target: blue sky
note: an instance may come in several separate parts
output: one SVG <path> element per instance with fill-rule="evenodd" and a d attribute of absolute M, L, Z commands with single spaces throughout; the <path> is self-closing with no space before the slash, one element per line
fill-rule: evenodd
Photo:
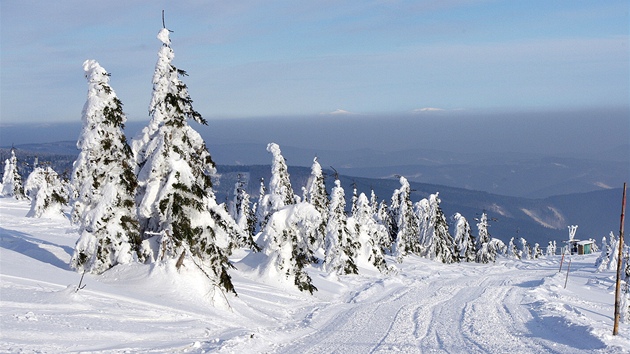
<path fill-rule="evenodd" d="M 630 97 L 629 5 L 627 1 L 395 1 L 127 1 L 31 1 L 3 0 L 0 4 L 1 28 L 0 123 L 79 121 L 88 88 L 82 73 L 82 61 L 94 58 L 112 74 L 111 83 L 131 120 L 146 120 L 151 93 L 151 79 L 160 43 L 155 37 L 161 26 L 161 12 L 164 8 L 175 54 L 174 64 L 190 74 L 185 80 L 198 111 L 208 119 L 240 117 L 303 116 L 336 113 L 376 114 L 409 113 L 428 107 L 449 110 L 504 110 L 511 111 L 628 108 Z"/>

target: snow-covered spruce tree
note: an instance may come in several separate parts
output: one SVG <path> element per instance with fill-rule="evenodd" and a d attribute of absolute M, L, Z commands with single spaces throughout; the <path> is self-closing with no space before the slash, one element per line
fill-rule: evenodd
<path fill-rule="evenodd" d="M 272 277 L 278 277 L 293 281 L 294 285 L 301 291 L 307 291 L 311 294 L 318 289 L 312 284 L 312 280 L 304 268 L 317 261 L 310 248 L 308 237 L 315 232 L 321 222 L 321 215 L 311 203 L 302 202 L 296 204 L 285 206 L 269 215 L 268 221 L 258 237 L 258 241 L 264 252 L 268 257 L 267 263 L 261 265 L 262 271 Z"/>
<path fill-rule="evenodd" d="M 31 198 L 31 208 L 27 214 L 28 217 L 64 217 L 62 207 L 68 203 L 67 185 L 60 179 L 58 175 L 50 166 L 46 167 L 35 167 L 27 179 L 25 186 L 26 193 Z"/>
<path fill-rule="evenodd" d="M 459 261 L 474 262 L 476 257 L 475 246 L 475 239 L 472 234 L 470 226 L 466 218 L 459 213 L 455 213 L 452 217 L 454 228 L 454 241 L 455 249 L 459 252 L 458 255 Z"/>
<path fill-rule="evenodd" d="M 252 210 L 250 207 L 250 197 L 245 188 L 246 182 L 241 179 L 241 175 L 239 175 L 239 180 L 236 182 L 234 192 L 234 199 L 232 205 L 232 210 L 230 214 L 233 218 L 240 229 L 242 230 L 241 237 L 245 237 L 245 239 L 234 239 L 234 247 L 250 247 L 255 244 L 253 237 L 256 220 Z"/>
<path fill-rule="evenodd" d="M 275 143 L 269 143 L 266 150 L 271 153 L 273 157 L 271 168 L 271 176 L 267 193 L 260 200 L 258 204 L 258 217 L 261 227 L 264 228 L 269 217 L 276 211 L 287 205 L 291 205 L 296 203 L 296 197 L 292 188 L 288 172 L 288 168 L 279 146 Z"/>
<path fill-rule="evenodd" d="M 507 258 L 512 259 L 520 259 L 521 255 L 521 254 L 516 245 L 514 242 L 514 237 L 512 237 L 509 242 L 507 248 Z"/>
<path fill-rule="evenodd" d="M 555 243 L 555 241 L 549 241 L 548 244 L 545 254 L 547 256 L 552 256 L 556 254 Z"/>
<path fill-rule="evenodd" d="M 372 192 L 372 202 L 372 209 L 375 213 L 374 218 L 377 223 L 385 227 L 385 229 L 387 232 L 387 236 L 381 239 L 380 246 L 383 252 L 387 254 L 392 252 L 392 240 L 388 228 L 390 224 L 389 220 L 388 207 L 384 200 L 378 203 L 375 197 L 374 192 Z"/>
<path fill-rule="evenodd" d="M 533 259 L 537 259 L 543 256 L 543 252 L 539 244 L 537 243 L 535 243 L 533 248 L 532 249 L 532 257 Z"/>
<path fill-rule="evenodd" d="M 353 214 L 356 212 L 358 200 L 358 194 L 355 181 L 354 183 L 353 181 L 353 192 L 351 202 L 351 214 Z"/>
<path fill-rule="evenodd" d="M 600 254 L 596 260 L 595 265 L 596 268 L 598 272 L 605 270 L 609 261 L 610 257 L 611 250 L 610 247 L 607 242 L 606 237 L 602 237 L 602 239 L 601 244 L 602 242 Z"/>
<path fill-rule="evenodd" d="M 169 113 L 165 104 L 166 97 L 170 90 L 170 86 L 178 79 L 178 71 L 173 67 L 171 63 L 174 57 L 174 53 L 170 45 L 169 31 L 163 28 L 158 34 L 157 38 L 163 43 L 158 53 L 158 59 L 156 64 L 152 81 L 153 85 L 151 101 L 149 107 L 149 114 L 151 118 L 148 124 L 133 140 L 131 144 L 133 153 L 138 171 L 143 166 L 151 152 L 146 150 L 151 150 L 157 147 L 148 145 L 152 142 L 156 142 L 154 138 L 158 130 L 165 120 Z M 143 189 L 140 185 L 138 196 L 141 198 L 143 194 Z"/>
<path fill-rule="evenodd" d="M 387 273 L 391 270 L 387 265 L 381 245 L 384 243 L 383 239 L 388 239 L 388 235 L 386 227 L 375 220 L 373 210 L 365 194 L 361 193 L 357 198 L 355 210 L 352 215 L 347 221 L 350 232 L 354 234 L 352 238 L 360 243 L 360 248 L 357 254 L 357 264 L 360 261 L 370 264 L 376 268 L 382 273 Z"/>
<path fill-rule="evenodd" d="M 416 203 L 416 212 L 418 216 L 419 225 L 420 255 L 430 259 L 445 263 L 451 263 L 456 261 L 453 238 L 448 231 L 448 225 L 445 217 L 440 207 L 440 200 L 437 193 L 430 195 L 429 199 Z"/>
<path fill-rule="evenodd" d="M 210 179 L 216 172 L 214 163 L 201 136 L 188 123 L 189 119 L 201 124 L 208 124 L 194 108 L 187 87 L 178 77 L 186 74 L 168 61 L 168 81 L 158 89 L 165 91 L 153 97 L 163 97 L 153 102 L 156 112 L 162 112 L 162 120 L 146 145 L 146 150 L 138 177 L 141 188 L 137 199 L 139 203 L 138 212 L 144 235 L 160 235 L 143 244 L 143 250 L 150 260 L 169 261 L 177 260 L 178 269 L 187 259 L 204 273 L 212 283 L 230 292 L 235 292 L 227 269 L 232 267 L 227 256 L 235 240 L 247 239 L 223 206 L 217 204 Z M 165 47 L 170 45 L 168 29 L 162 29 L 158 36 Z M 160 60 L 155 71 L 161 70 Z"/>
<path fill-rule="evenodd" d="M 83 65 L 88 84 L 87 100 L 83 109 L 83 128 L 77 143 L 80 154 L 74 163 L 71 183 L 72 191 L 72 219 L 79 227 L 79 236 L 71 261 L 71 266 L 81 272 L 101 273 L 120 263 L 129 263 L 137 258 L 137 252 L 140 242 L 134 199 L 137 183 L 134 171 L 132 153 L 127 143 L 123 130 L 126 119 L 122 109 L 122 104 L 109 84 L 109 74 L 94 60 L 86 60 Z"/>
<path fill-rule="evenodd" d="M 478 224 L 477 222 L 478 231 L 478 235 L 476 247 L 477 251 L 476 258 L 476 262 L 481 263 L 485 263 L 494 262 L 496 259 L 497 249 L 493 246 L 491 238 L 488 231 L 488 227 L 487 216 L 485 212 L 481 216 Z"/>
<path fill-rule="evenodd" d="M 260 178 L 260 184 L 258 197 L 258 201 L 254 204 L 252 208 L 252 212 L 255 218 L 255 223 L 254 234 L 261 232 L 269 217 L 267 212 L 266 208 L 260 208 L 265 203 L 266 199 L 265 197 L 266 193 L 266 187 L 264 182 L 264 178 Z"/>
<path fill-rule="evenodd" d="M 602 249 L 600 255 L 597 259 L 595 265 L 599 272 L 607 270 L 615 270 L 617 266 L 618 258 L 618 254 L 619 240 L 612 231 L 609 234 L 609 240 L 608 244 L 605 237 L 602 238 Z"/>
<path fill-rule="evenodd" d="M 15 149 L 11 148 L 11 157 L 5 161 L 5 165 L 3 177 L 2 182 L 2 196 L 7 197 L 13 197 L 16 199 L 21 200 L 26 199 L 26 195 L 25 195 L 21 176 L 19 172 L 18 163 L 15 153 Z"/>
<path fill-rule="evenodd" d="M 389 209 L 388 216 L 390 219 L 390 238 L 393 234 L 393 248 L 392 253 L 400 263 L 407 254 L 420 254 L 421 248 L 418 236 L 419 234 L 417 217 L 410 198 L 410 186 L 406 178 L 401 176 L 400 179 L 401 187 L 393 192 Z"/>
<path fill-rule="evenodd" d="M 309 242 L 311 243 L 311 247 L 315 250 L 323 245 L 326 234 L 326 228 L 328 216 L 329 205 L 328 194 L 325 185 L 325 181 L 321 166 L 315 156 L 311 169 L 311 173 L 304 189 L 304 193 L 303 200 L 313 205 L 320 213 L 322 217 L 321 222 L 315 234 L 309 236 Z"/>
<path fill-rule="evenodd" d="M 520 258 L 526 260 L 528 260 L 532 258 L 532 252 L 531 248 L 529 244 L 525 238 L 521 237 L 520 240 L 521 244 L 520 253 Z"/>
<path fill-rule="evenodd" d="M 325 252 L 324 269 L 330 272 L 334 272 L 338 274 L 358 274 L 358 269 L 355 262 L 360 245 L 358 241 L 353 238 L 354 235 L 349 231 L 345 211 L 346 204 L 345 199 L 345 194 L 338 178 L 331 192 L 331 198 L 330 202 L 324 247 Z"/>

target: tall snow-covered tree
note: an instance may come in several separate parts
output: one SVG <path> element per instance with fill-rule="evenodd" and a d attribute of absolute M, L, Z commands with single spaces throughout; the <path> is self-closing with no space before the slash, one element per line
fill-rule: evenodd
<path fill-rule="evenodd" d="M 521 237 L 520 240 L 521 245 L 520 250 L 520 258 L 524 260 L 527 260 L 532 259 L 532 250 L 530 246 L 530 245 L 525 238 Z"/>
<path fill-rule="evenodd" d="M 259 244 L 268 258 L 266 263 L 261 265 L 262 271 L 272 277 L 277 277 L 292 280 L 295 286 L 301 291 L 307 291 L 311 294 L 318 289 L 312 284 L 312 280 L 305 268 L 309 265 L 317 261 L 310 248 L 308 238 L 317 228 L 321 222 L 321 215 L 311 203 L 303 202 L 285 206 L 270 215 L 268 221 L 258 237 Z"/>
<path fill-rule="evenodd" d="M 347 221 L 350 232 L 354 234 L 352 238 L 359 242 L 360 248 L 357 254 L 357 263 L 362 262 L 367 263 L 373 266 L 383 273 L 387 273 L 391 270 L 387 265 L 381 245 L 384 243 L 383 239 L 388 239 L 388 235 L 386 227 L 378 222 L 374 219 L 375 215 L 369 202 L 365 194 L 361 193 L 358 197 L 356 203 L 356 207 L 351 217 Z"/>
<path fill-rule="evenodd" d="M 151 154 L 150 150 L 155 149 L 155 146 L 149 146 L 150 143 L 156 143 L 154 138 L 162 124 L 170 114 L 165 104 L 166 96 L 169 94 L 171 85 L 178 80 L 178 71 L 173 67 L 172 62 L 174 57 L 174 53 L 170 45 L 169 31 L 164 29 L 159 32 L 157 37 L 163 44 L 158 53 L 158 59 L 156 64 L 152 81 L 153 86 L 151 101 L 149 107 L 150 120 L 148 124 L 133 140 L 131 144 L 133 153 L 138 170 L 143 166 L 147 158 Z M 142 187 L 139 190 L 139 197 L 142 198 Z"/>
<path fill-rule="evenodd" d="M 256 219 L 250 206 L 250 197 L 245 188 L 246 186 L 246 181 L 241 178 L 243 178 L 239 173 L 239 178 L 235 185 L 234 193 L 234 197 L 230 214 L 236 222 L 239 228 L 244 232 L 239 234 L 246 239 L 237 239 L 233 242 L 235 247 L 250 247 L 256 243 L 253 240 L 254 231 Z"/>
<path fill-rule="evenodd" d="M 545 255 L 546 254 L 548 256 L 552 256 L 556 254 L 556 241 L 549 241 L 548 244 Z"/>
<path fill-rule="evenodd" d="M 72 184 L 72 219 L 79 227 L 80 237 L 77 241 L 70 265 L 79 271 L 101 273 L 119 263 L 129 263 L 137 258 L 137 251 L 141 240 L 135 210 L 134 195 L 138 184 L 134 171 L 132 152 L 127 143 L 123 130 L 126 117 L 122 109 L 122 104 L 109 84 L 109 74 L 94 60 L 86 60 L 83 65 L 88 84 L 87 100 L 83 109 L 83 128 L 77 143 L 80 153 L 73 166 Z"/>
<path fill-rule="evenodd" d="M 321 166 L 315 157 L 311 169 L 311 173 L 304 189 L 304 193 L 303 200 L 313 205 L 321 214 L 321 223 L 317 229 L 316 233 L 311 236 L 309 240 L 314 250 L 322 246 L 326 235 L 326 227 L 327 223 L 329 206 L 328 195 L 325 185 L 325 180 Z"/>
<path fill-rule="evenodd" d="M 390 237 L 393 237 L 393 248 L 392 252 L 399 262 L 402 262 L 403 257 L 411 253 L 418 254 L 421 252 L 421 248 L 418 236 L 419 236 L 418 223 L 416 213 L 414 213 L 414 208 L 410 198 L 410 186 L 406 178 L 401 176 L 400 179 L 401 187 L 393 192 L 389 209 L 388 216 L 390 219 Z"/>
<path fill-rule="evenodd" d="M 271 176 L 267 193 L 259 200 L 258 209 L 259 220 L 263 229 L 266 224 L 266 220 L 276 211 L 285 206 L 295 204 L 297 200 L 290 182 L 290 178 L 287 165 L 279 146 L 275 143 L 269 143 L 266 150 L 271 153 L 273 157 L 271 168 Z"/>
<path fill-rule="evenodd" d="M 270 215 L 269 216 L 268 211 L 265 207 L 260 207 L 263 206 L 266 200 L 266 187 L 264 182 L 264 178 L 261 178 L 258 197 L 258 201 L 256 202 L 252 208 L 253 214 L 255 218 L 255 224 L 254 235 L 261 231 L 266 224 Z"/>
<path fill-rule="evenodd" d="M 472 234 L 470 226 L 466 218 L 459 213 L 455 213 L 452 217 L 454 228 L 454 241 L 455 247 L 458 252 L 458 257 L 460 261 L 470 262 L 474 262 L 476 257 L 475 244 L 475 239 Z"/>
<path fill-rule="evenodd" d="M 149 258 L 156 260 L 177 260 L 179 266 L 187 259 L 204 273 L 212 283 L 230 292 L 234 290 L 228 270 L 232 266 L 227 257 L 234 239 L 245 239 L 240 229 L 222 205 L 217 204 L 213 190 L 211 178 L 216 172 L 214 163 L 201 136 L 187 122 L 191 120 L 206 125 L 206 120 L 194 109 L 187 87 L 179 78 L 186 74 L 171 63 L 172 54 L 164 64 L 160 59 L 156 68 L 156 76 L 166 64 L 167 74 L 159 86 L 154 83 L 154 100 L 152 106 L 161 116 L 156 129 L 147 142 L 142 165 L 138 177 L 141 188 L 137 199 L 139 203 L 138 212 L 145 235 L 160 235 L 152 247 L 143 248 Z M 170 46 L 169 31 L 163 28 L 158 35 L 163 47 Z M 156 120 L 155 113 L 150 124 Z"/>
<path fill-rule="evenodd" d="M 349 232 L 345 210 L 346 205 L 345 198 L 345 194 L 338 178 L 331 192 L 331 198 L 329 207 L 328 220 L 326 228 L 325 251 L 325 257 L 324 266 L 327 271 L 339 274 L 357 274 L 358 270 L 355 261 L 360 244 L 353 238 L 353 234 Z"/>
<path fill-rule="evenodd" d="M 34 217 L 39 218 L 45 216 L 55 217 L 64 216 L 62 207 L 68 203 L 68 198 L 67 187 L 59 177 L 57 173 L 50 167 L 36 167 L 30 174 L 26 181 L 25 188 L 27 194 L 31 200 L 31 208 L 27 215 L 29 217 Z"/>
<path fill-rule="evenodd" d="M 9 197 L 13 197 L 16 199 L 21 200 L 26 198 L 22 182 L 22 178 L 19 172 L 18 163 L 15 153 L 15 149 L 11 148 L 11 157 L 5 161 L 5 166 L 2 181 L 2 196 Z"/>
<path fill-rule="evenodd" d="M 392 253 L 392 239 L 391 239 L 388 227 L 390 224 L 388 210 L 388 206 L 384 200 L 379 203 L 378 202 L 375 195 L 372 190 L 372 196 L 371 200 L 372 210 L 375 214 L 374 213 L 374 218 L 377 223 L 385 227 L 385 229 L 387 232 L 387 236 L 382 238 L 380 242 L 380 247 L 384 253 Z"/>
<path fill-rule="evenodd" d="M 543 252 L 539 244 L 537 243 L 535 243 L 533 248 L 532 249 L 532 257 L 533 259 L 537 259 L 543 256 Z"/>
<path fill-rule="evenodd" d="M 445 263 L 451 263 L 458 260 L 455 256 L 454 244 L 452 236 L 448 233 L 448 225 L 445 217 L 440 207 L 440 200 L 437 193 L 429 196 L 425 203 L 419 202 L 416 207 L 416 211 L 418 215 L 419 228 L 420 255 L 424 257 Z"/>
<path fill-rule="evenodd" d="M 515 241 L 514 237 L 512 237 L 509 242 L 507 248 L 507 258 L 514 259 L 520 259 L 521 257 L 521 253 L 515 243 Z"/>
<path fill-rule="evenodd" d="M 478 233 L 477 243 L 476 247 L 477 251 L 476 258 L 476 262 L 481 263 L 485 263 L 494 262 L 500 245 L 491 238 L 488 230 L 488 226 L 487 216 L 485 212 L 480 217 L 479 223 L 477 223 Z"/>
<path fill-rule="evenodd" d="M 618 260 L 618 256 L 619 238 L 615 236 L 614 232 L 609 232 L 609 240 L 607 243 L 605 237 L 602 238 L 602 249 L 600 255 L 597 259 L 595 265 L 599 272 L 607 270 L 612 270 L 616 269 Z"/>

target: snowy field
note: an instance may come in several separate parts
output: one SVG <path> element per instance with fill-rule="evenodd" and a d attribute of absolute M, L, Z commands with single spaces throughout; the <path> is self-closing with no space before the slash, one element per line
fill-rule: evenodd
<path fill-rule="evenodd" d="M 117 266 L 100 276 L 86 275 L 83 281 L 85 288 L 75 292 L 81 276 L 67 267 L 78 234 L 66 220 L 25 218 L 29 203 L 0 197 L 0 352 L 18 353 L 99 352 L 335 353 L 436 352 L 463 353 L 626 353 L 630 352 L 630 324 L 621 324 L 619 336 L 612 336 L 615 273 L 596 273 L 594 266 L 596 255 L 570 257 L 571 267 L 565 290 L 568 259 L 559 273 L 560 256 L 524 262 L 501 259 L 492 265 L 474 264 L 446 265 L 411 256 L 396 266 L 399 273 L 387 276 L 363 269 L 360 276 L 329 276 L 314 267 L 308 270 L 318 290 L 312 295 L 298 291 L 293 285 L 268 279 L 237 258 L 232 259 L 237 269 L 231 272 L 238 297 L 228 296 L 229 306 L 224 303 L 212 305 L 204 279 L 185 268 L 178 274 L 171 265 L 135 265 Z"/>

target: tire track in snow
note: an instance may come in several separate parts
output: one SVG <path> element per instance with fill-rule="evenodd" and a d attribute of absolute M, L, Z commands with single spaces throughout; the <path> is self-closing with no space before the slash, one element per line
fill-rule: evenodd
<path fill-rule="evenodd" d="M 532 314 L 530 304 L 526 303 L 527 291 L 532 287 L 512 284 L 511 277 L 527 283 L 539 281 L 549 274 L 548 270 L 533 270 L 524 275 L 520 269 L 507 270 L 500 268 L 493 269 L 488 267 L 467 269 L 467 274 L 461 274 L 454 270 L 403 285 L 385 299 L 377 299 L 373 301 L 354 304 L 342 304 L 348 307 L 327 322 L 314 328 L 311 333 L 286 346 L 277 347 L 278 353 L 319 353 L 323 352 L 366 353 L 404 352 L 409 353 L 439 352 L 452 353 L 477 353 L 534 352 L 569 353 L 589 352 L 594 348 L 577 348 L 545 338 L 538 333 L 547 331 L 548 322 L 538 323 Z M 532 334 L 532 324 L 543 328 Z"/>

